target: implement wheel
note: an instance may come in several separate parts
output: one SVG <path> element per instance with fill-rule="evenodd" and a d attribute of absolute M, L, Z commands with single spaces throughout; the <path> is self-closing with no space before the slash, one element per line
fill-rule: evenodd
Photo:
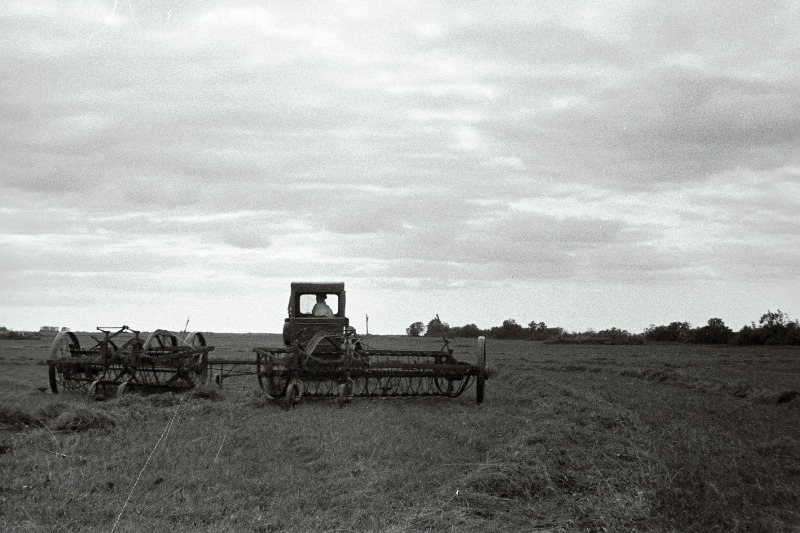
<path fill-rule="evenodd" d="M 454 380 L 452 377 L 444 376 L 435 376 L 434 379 L 436 387 L 438 391 L 446 396 L 450 397 L 454 397 Z"/>
<path fill-rule="evenodd" d="M 54 394 L 67 390 L 76 391 L 86 390 L 89 384 L 100 372 L 90 364 L 78 365 L 67 363 L 49 363 L 49 382 L 51 390 Z M 73 361 L 82 360 L 80 343 L 76 335 L 68 331 L 61 331 L 54 339 L 49 355 L 50 359 L 67 359 Z"/>
<path fill-rule="evenodd" d="M 476 377 L 476 403 L 481 404 L 484 399 L 484 393 L 486 374 L 486 358 L 485 337 L 479 336 L 477 343 L 477 357 L 478 373 Z"/>
<path fill-rule="evenodd" d="M 195 355 L 194 354 L 192 363 L 190 367 L 194 376 L 198 379 L 199 383 L 204 384 L 209 382 L 210 378 L 208 370 L 207 353 L 199 353 Z M 204 336 L 201 332 L 194 332 L 187 335 L 183 342 L 194 349 L 203 348 L 207 346 L 206 340 Z"/>
<path fill-rule="evenodd" d="M 164 352 L 171 353 L 176 352 L 179 345 L 179 340 L 176 335 L 166 330 L 159 329 L 152 332 L 143 343 L 143 351 L 148 352 L 156 352 L 162 355 Z"/>
<path fill-rule="evenodd" d="M 298 380 L 294 379 L 289 382 L 284 401 L 284 408 L 288 410 L 295 407 L 300 401 L 302 384 Z"/>
<path fill-rule="evenodd" d="M 206 347 L 207 345 L 206 340 L 204 336 L 201 332 L 194 332 L 188 334 L 184 340 L 185 344 L 194 348 Z"/>
<path fill-rule="evenodd" d="M 271 355 L 264 353 L 259 353 L 256 358 L 257 366 L 257 375 L 260 388 L 265 391 L 269 398 L 273 400 L 284 396 L 287 392 L 289 384 L 289 373 L 282 364 L 276 364 Z"/>
<path fill-rule="evenodd" d="M 123 396 L 126 392 L 130 390 L 130 381 L 126 380 L 126 381 L 121 382 L 118 386 L 116 390 L 116 396 L 119 397 Z"/>
<path fill-rule="evenodd" d="M 58 381 L 60 378 L 58 371 L 56 367 L 56 363 L 49 363 L 49 382 L 52 393 L 56 394 L 59 392 Z"/>
<path fill-rule="evenodd" d="M 80 350 L 80 344 L 75 334 L 69 331 L 61 331 L 56 336 L 51 347 L 49 357 L 53 359 L 69 357 L 73 357 L 73 351 L 76 352 Z"/>

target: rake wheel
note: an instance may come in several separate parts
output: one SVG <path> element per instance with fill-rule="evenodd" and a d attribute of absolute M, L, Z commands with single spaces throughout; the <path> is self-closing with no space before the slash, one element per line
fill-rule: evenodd
<path fill-rule="evenodd" d="M 60 331 L 54 339 L 49 355 L 50 359 L 64 358 L 73 356 L 73 352 L 78 352 L 80 349 L 80 344 L 76 335 L 69 331 Z"/>
<path fill-rule="evenodd" d="M 49 363 L 49 382 L 52 394 L 58 394 L 59 388 L 63 388 L 63 376 L 57 367 L 57 363 Z"/>
<path fill-rule="evenodd" d="M 137 370 L 137 379 L 140 384 L 150 387 L 161 388 L 169 385 L 176 380 L 179 374 L 179 369 L 165 364 L 157 364 L 154 358 L 165 355 L 174 354 L 186 348 L 183 339 L 179 339 L 176 335 L 166 330 L 158 329 L 150 333 L 142 345 L 142 353 Z M 201 334 L 195 342 L 205 342 Z"/>
<path fill-rule="evenodd" d="M 176 335 L 166 330 L 159 329 L 152 332 L 143 343 L 143 350 L 146 352 L 176 352 L 179 345 L 179 340 Z"/>
<path fill-rule="evenodd" d="M 204 336 L 201 332 L 194 332 L 188 334 L 184 340 L 185 344 L 194 348 L 206 347 L 207 345 L 206 340 Z"/>
<path fill-rule="evenodd" d="M 209 379 L 207 357 L 204 357 L 204 353 L 201 352 L 193 356 L 191 367 L 193 373 L 198 379 L 199 383 L 206 383 Z M 201 332 L 194 332 L 188 334 L 184 340 L 183 339 L 184 344 L 194 349 L 203 348 L 207 346 L 206 340 L 204 336 Z"/>
<path fill-rule="evenodd" d="M 52 392 L 56 394 L 60 391 L 82 391 L 87 389 L 92 380 L 96 379 L 100 372 L 89 360 L 84 364 L 76 364 L 82 357 L 80 343 L 76 335 L 68 331 L 62 331 L 55 337 L 49 354 L 51 359 L 63 359 L 63 362 L 49 363 L 49 381 Z"/>

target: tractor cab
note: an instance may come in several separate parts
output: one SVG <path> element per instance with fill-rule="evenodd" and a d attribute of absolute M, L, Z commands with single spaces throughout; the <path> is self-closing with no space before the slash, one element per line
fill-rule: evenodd
<path fill-rule="evenodd" d="M 292 282 L 288 310 L 288 316 L 285 320 L 283 331 L 283 340 L 285 345 L 290 346 L 296 342 L 305 343 L 316 334 L 322 332 L 334 335 L 342 335 L 349 324 L 349 320 L 345 315 L 345 291 L 343 282 Z"/>

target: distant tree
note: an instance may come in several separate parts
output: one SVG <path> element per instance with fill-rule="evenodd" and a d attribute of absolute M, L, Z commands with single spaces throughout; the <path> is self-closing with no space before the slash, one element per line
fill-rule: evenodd
<path fill-rule="evenodd" d="M 427 325 L 425 333 L 424 331 L 424 336 L 431 336 L 435 337 L 444 335 L 448 333 L 450 329 L 450 325 L 442 321 L 438 317 L 434 317 Z"/>
<path fill-rule="evenodd" d="M 546 323 L 540 322 L 531 321 L 528 325 L 529 334 L 529 338 L 536 340 L 542 340 L 543 333 L 546 331 L 547 327 Z"/>
<path fill-rule="evenodd" d="M 644 334 L 645 339 L 652 342 L 685 342 L 689 340 L 691 328 L 689 322 L 673 322 L 666 326 L 656 326 L 652 324 L 647 328 Z"/>
<path fill-rule="evenodd" d="M 585 332 L 569 333 L 565 333 L 555 338 L 548 340 L 547 343 L 564 344 L 608 344 L 619 345 L 642 344 L 644 339 L 642 334 L 633 335 L 626 330 L 621 330 L 615 327 L 596 332 L 591 329 Z"/>
<path fill-rule="evenodd" d="M 754 323 L 749 326 L 745 326 L 738 332 L 735 335 L 731 341 L 732 344 L 743 345 L 761 345 L 766 343 L 766 337 L 760 328 L 756 327 Z"/>
<path fill-rule="evenodd" d="M 537 340 L 542 341 L 556 338 L 563 334 L 564 332 L 563 328 L 557 327 L 548 327 L 545 322 L 537 322 L 533 321 L 528 324 L 529 336 L 530 340 Z"/>
<path fill-rule="evenodd" d="M 479 336 L 484 335 L 484 333 L 477 325 L 473 324 L 468 324 L 461 327 L 455 327 L 449 330 L 449 334 L 451 337 L 470 338 L 475 338 Z"/>
<path fill-rule="evenodd" d="M 787 314 L 778 309 L 775 313 L 769 310 L 760 318 L 758 325 L 753 322 L 748 326 L 744 326 L 740 331 L 736 333 L 730 341 L 732 344 L 747 345 L 800 345 L 800 323 L 797 319 L 790 321 Z"/>
<path fill-rule="evenodd" d="M 776 312 L 769 311 L 761 317 L 759 322 L 762 333 L 765 338 L 765 344 L 774 345 L 800 344 L 800 324 L 796 321 L 790 321 L 787 314 L 778 309 Z"/>
<path fill-rule="evenodd" d="M 547 325 L 543 322 L 539 322 L 531 321 L 528 325 L 529 329 L 532 331 L 543 331 L 547 329 Z"/>
<path fill-rule="evenodd" d="M 622 330 L 615 327 L 608 329 L 599 331 L 594 335 L 599 339 L 603 339 L 603 344 L 642 344 L 643 340 L 642 335 L 636 335 L 632 334 L 626 330 Z"/>
<path fill-rule="evenodd" d="M 420 321 L 411 324 L 407 329 L 406 327 L 406 332 L 408 336 L 416 337 L 420 336 L 424 334 L 426 329 L 425 325 Z"/>
<path fill-rule="evenodd" d="M 734 333 L 730 328 L 725 325 L 724 321 L 720 318 L 710 318 L 705 328 L 708 328 L 709 336 L 709 340 L 713 343 L 718 344 L 723 343 L 727 343 L 733 335 Z"/>
<path fill-rule="evenodd" d="M 775 313 L 770 310 L 760 317 L 759 323 L 760 327 L 775 328 L 776 332 L 785 327 L 788 320 L 788 315 L 779 309 Z"/>
<path fill-rule="evenodd" d="M 506 319 L 499 328 L 493 328 L 490 330 L 495 338 L 500 339 L 524 339 L 528 337 L 528 331 L 519 324 L 513 319 Z"/>
<path fill-rule="evenodd" d="M 762 344 L 773 345 L 779 345 L 800 344 L 800 323 L 796 320 L 790 321 L 787 314 L 778 309 L 775 313 L 769 310 L 759 319 L 759 334 L 756 336 L 763 340 Z"/>
<path fill-rule="evenodd" d="M 735 333 L 724 324 L 723 320 L 719 318 L 710 318 L 706 326 L 692 330 L 691 341 L 695 343 L 716 344 L 721 344 L 728 343 Z"/>

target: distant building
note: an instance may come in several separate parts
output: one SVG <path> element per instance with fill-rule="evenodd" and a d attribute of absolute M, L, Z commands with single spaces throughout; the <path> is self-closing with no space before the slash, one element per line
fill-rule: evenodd
<path fill-rule="evenodd" d="M 51 326 L 42 326 L 39 331 L 41 333 L 48 333 L 59 332 L 59 327 Z"/>

